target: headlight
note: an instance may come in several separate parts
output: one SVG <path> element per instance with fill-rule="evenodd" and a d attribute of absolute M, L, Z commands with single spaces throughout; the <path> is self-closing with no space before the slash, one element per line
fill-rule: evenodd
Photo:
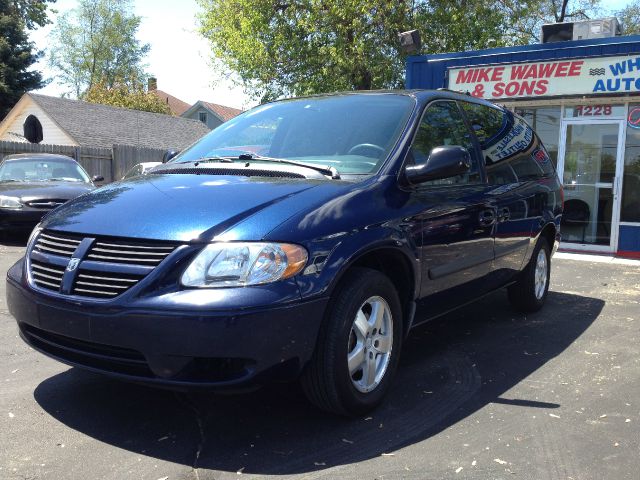
<path fill-rule="evenodd" d="M 286 244 L 253 242 L 249 243 L 213 243 L 204 248 L 192 262 L 182 275 L 181 282 L 184 286 L 193 287 L 234 287 L 254 285 L 269 283 L 292 277 L 301 271 L 307 262 L 308 254 L 304 248 L 296 245 Z"/>
<path fill-rule="evenodd" d="M 5 196 L 0 195 L 0 208 L 13 209 L 20 209 L 23 207 L 21 203 L 18 198 L 15 197 Z"/>

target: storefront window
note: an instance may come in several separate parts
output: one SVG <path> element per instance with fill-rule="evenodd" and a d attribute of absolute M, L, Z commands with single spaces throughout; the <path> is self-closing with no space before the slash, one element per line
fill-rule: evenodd
<path fill-rule="evenodd" d="M 626 113 L 624 105 L 577 105 L 565 106 L 564 114 L 565 118 L 583 118 L 604 119 L 612 117 L 624 117 Z"/>
<path fill-rule="evenodd" d="M 544 107 L 528 107 L 516 108 L 515 112 L 524 118 L 536 132 L 542 141 L 548 152 L 554 165 L 557 166 L 558 148 L 560 133 L 561 106 L 546 106 Z"/>
<path fill-rule="evenodd" d="M 630 104 L 627 122 L 626 144 L 625 155 L 621 212 L 620 218 L 622 222 L 640 222 L 640 104 Z"/>

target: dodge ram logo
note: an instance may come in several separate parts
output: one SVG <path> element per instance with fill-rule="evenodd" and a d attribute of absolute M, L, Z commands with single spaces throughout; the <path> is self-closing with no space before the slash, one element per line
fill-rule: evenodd
<path fill-rule="evenodd" d="M 67 271 L 71 272 L 75 270 L 79 264 L 80 263 L 80 259 L 78 258 L 71 258 L 66 268 Z"/>

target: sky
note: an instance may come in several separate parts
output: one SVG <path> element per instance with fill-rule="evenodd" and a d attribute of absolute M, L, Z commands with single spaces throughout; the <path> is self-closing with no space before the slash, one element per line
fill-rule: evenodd
<path fill-rule="evenodd" d="M 242 88 L 234 85 L 219 72 L 210 66 L 209 55 L 210 50 L 206 41 L 195 32 L 197 24 L 195 17 L 200 8 L 194 0 L 134 0 L 133 5 L 135 14 L 142 17 L 138 38 L 143 43 L 150 43 L 151 51 L 146 60 L 148 65 L 147 72 L 158 79 L 158 88 L 190 104 L 202 100 L 232 107 L 245 109 L 257 103 L 244 94 Z M 31 38 L 40 50 L 46 50 L 52 25 L 31 32 Z M 58 84 L 54 78 L 52 82 L 38 93 L 55 96 L 65 93 L 68 89 Z M 62 13 L 77 6 L 77 0 L 57 0 L 53 8 Z M 46 58 L 39 61 L 36 68 L 43 72 L 46 78 L 53 78 L 56 74 L 48 67 Z M 50 15 L 51 19 L 55 22 L 55 15 Z"/>
<path fill-rule="evenodd" d="M 202 100 L 232 107 L 246 109 L 258 103 L 245 95 L 242 89 L 226 79 L 222 73 L 211 66 L 209 59 L 210 50 L 206 41 L 195 32 L 197 26 L 196 15 L 200 9 L 195 0 L 133 0 L 134 14 L 142 17 L 138 37 L 141 42 L 150 44 L 151 51 L 147 58 L 148 73 L 158 79 L 158 88 L 190 104 Z M 53 78 L 50 84 L 38 92 L 48 95 L 58 96 L 69 90 L 55 82 L 55 73 L 49 68 L 45 57 L 38 62 L 36 68 L 43 72 L 46 78 Z M 31 37 L 39 50 L 46 50 L 49 43 L 49 35 L 52 25 L 31 32 Z M 59 12 L 67 11 L 77 6 L 77 0 L 57 0 L 53 7 Z M 632 0 L 603 0 L 602 5 L 614 11 L 622 8 Z M 55 15 L 50 15 L 51 19 L 55 22 Z"/>

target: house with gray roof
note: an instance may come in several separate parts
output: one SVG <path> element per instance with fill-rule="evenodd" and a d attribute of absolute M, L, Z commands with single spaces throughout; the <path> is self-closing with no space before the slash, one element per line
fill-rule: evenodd
<path fill-rule="evenodd" d="M 158 82 L 156 77 L 150 77 L 148 81 L 148 91 L 155 94 L 160 100 L 168 106 L 173 115 L 189 118 L 200 121 L 208 126 L 212 130 L 216 128 L 223 123 L 243 113 L 243 110 L 206 101 L 198 100 L 195 104 L 191 105 L 164 91 L 158 89 Z"/>
<path fill-rule="evenodd" d="M 242 113 L 242 110 L 199 100 L 187 110 L 180 114 L 183 117 L 198 120 L 206 125 L 211 129 L 214 129 L 223 123 Z"/>
<path fill-rule="evenodd" d="M 0 123 L 0 140 L 63 145 L 111 148 L 114 144 L 150 147 L 160 149 L 183 149 L 197 140 L 210 131 L 206 124 L 197 120 L 169 115 L 141 111 L 31 93 L 26 93 Z"/>

